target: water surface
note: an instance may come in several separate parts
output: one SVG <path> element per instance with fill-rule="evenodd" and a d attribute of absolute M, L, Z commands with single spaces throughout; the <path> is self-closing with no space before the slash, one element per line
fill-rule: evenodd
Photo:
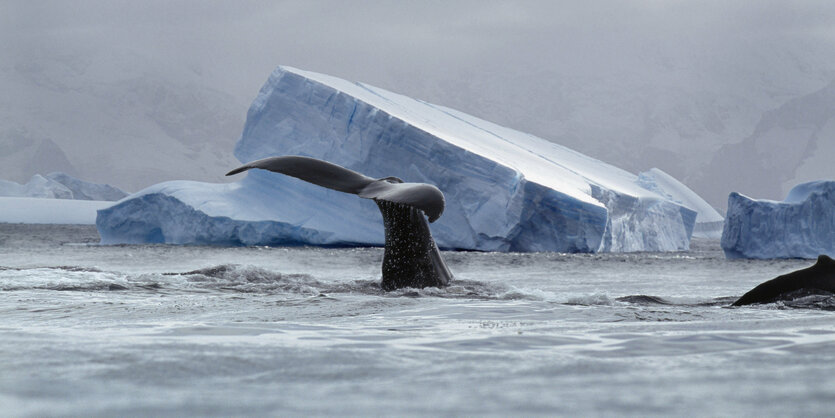
<path fill-rule="evenodd" d="M 154 245 L 100 246 L 94 227 L 0 224 L 0 394 L 1 414 L 16 416 L 71 415 L 551 415 L 600 416 L 739 415 L 790 416 L 831 415 L 835 401 L 835 304 L 830 296 L 811 296 L 800 302 L 728 308 L 734 299 L 765 279 L 813 264 L 803 260 L 755 261 L 725 260 L 716 242 L 697 241 L 690 252 L 653 254 L 504 254 L 467 252 L 443 254 L 457 279 L 450 288 L 384 292 L 378 287 L 383 249 L 241 248 Z"/>

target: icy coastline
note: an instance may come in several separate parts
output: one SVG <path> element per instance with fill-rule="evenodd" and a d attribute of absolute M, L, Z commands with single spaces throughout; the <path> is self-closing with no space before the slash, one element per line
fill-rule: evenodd
<path fill-rule="evenodd" d="M 241 163 L 274 155 L 303 155 L 327 160 L 373 177 L 397 176 L 406 181 L 433 183 L 448 197 L 446 211 L 431 229 L 439 245 L 445 248 L 496 251 L 554 251 L 577 252 L 618 251 L 670 251 L 687 250 L 698 212 L 638 185 L 637 176 L 564 147 L 452 110 L 358 83 L 281 66 L 273 72 L 249 110 L 244 131 L 234 150 Z M 381 218 L 374 203 L 273 173 L 254 171 L 235 184 L 214 184 L 180 181 L 157 184 L 99 212 L 97 224 L 103 243 L 152 242 L 211 244 L 244 244 L 381 245 L 383 241 Z"/>

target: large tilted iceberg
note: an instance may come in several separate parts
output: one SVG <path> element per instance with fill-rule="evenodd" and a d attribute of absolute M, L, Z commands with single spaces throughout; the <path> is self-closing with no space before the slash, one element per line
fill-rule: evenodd
<path fill-rule="evenodd" d="M 803 258 L 812 259 L 824 254 L 835 257 L 835 181 L 817 181 L 798 185 L 791 190 L 784 201 L 754 200 L 737 193 L 730 193 L 728 207 L 721 243 L 727 258 Z"/>
<path fill-rule="evenodd" d="M 670 251 L 687 249 L 697 213 L 638 185 L 637 176 L 562 146 L 452 110 L 358 83 L 281 66 L 274 71 L 251 106 L 243 133 L 234 154 L 242 163 L 274 155 L 301 155 L 324 159 L 373 177 L 397 176 L 406 181 L 435 184 L 446 195 L 447 207 L 441 219 L 432 225 L 432 232 L 440 247 L 495 251 Z M 253 170 L 242 180 L 229 184 L 211 184 L 182 181 L 162 183 L 139 192 L 98 213 L 97 224 L 103 243 L 161 242 L 211 244 L 243 244 L 382 245 L 384 238 L 381 217 L 375 203 L 267 171 Z M 217 167 L 222 172 L 235 167 Z"/>

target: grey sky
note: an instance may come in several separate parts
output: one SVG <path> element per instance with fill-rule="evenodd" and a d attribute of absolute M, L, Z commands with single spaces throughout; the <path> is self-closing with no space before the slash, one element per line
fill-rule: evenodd
<path fill-rule="evenodd" d="M 3 35 L 21 55 L 43 47 L 114 46 L 200 67 L 235 90 L 250 89 L 261 82 L 275 65 L 284 64 L 374 83 L 378 77 L 389 83 L 388 74 L 420 72 L 430 78 L 437 74 L 483 66 L 509 70 L 521 67 L 538 67 L 576 72 L 634 68 L 643 49 L 659 49 L 668 54 L 680 53 L 679 48 L 717 49 L 717 53 L 731 56 L 751 42 L 798 39 L 828 42 L 835 40 L 835 3 L 826 1 L 633 1 L 543 1 L 539 2 L 467 1 L 63 1 L 4 1 Z"/>
<path fill-rule="evenodd" d="M 287 65 L 367 83 L 454 108 L 564 144 L 635 172 L 658 165 L 704 194 L 715 183 L 700 172 L 721 145 L 740 142 L 750 135 L 762 114 L 792 99 L 817 91 L 835 79 L 835 2 L 829 1 L 495 1 L 239 1 L 7 0 L 0 3 L 0 68 L 9 69 L 34 57 L 79 56 L 92 62 L 87 69 L 99 79 L 119 78 L 119 73 L 154 74 L 173 83 L 197 83 L 234 96 L 241 115 L 275 66 Z M 73 65 L 53 69 L 52 78 L 72 78 Z M 730 190 L 712 190 L 711 203 L 718 206 Z M 779 181 L 792 181 L 791 172 Z"/>

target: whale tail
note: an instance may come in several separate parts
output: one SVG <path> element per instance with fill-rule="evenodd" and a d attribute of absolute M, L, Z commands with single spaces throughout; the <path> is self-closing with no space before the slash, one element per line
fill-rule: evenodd
<path fill-rule="evenodd" d="M 296 156 L 272 157 L 254 161 L 228 172 L 227 176 L 237 174 L 255 168 L 263 169 L 294 177 L 319 186 L 347 193 L 355 194 L 363 198 L 393 202 L 415 207 L 423 211 L 429 218 L 429 222 L 433 222 L 440 217 L 444 209 L 445 203 L 443 194 L 437 187 L 422 183 L 406 183 L 396 177 L 387 177 L 379 179 L 375 179 L 329 162 L 308 157 Z"/>
<path fill-rule="evenodd" d="M 382 213 L 385 230 L 385 250 L 382 269 L 383 276 L 381 287 L 387 291 L 405 287 L 440 287 L 448 285 L 452 277 L 430 232 L 427 221 L 434 222 L 443 212 L 445 204 L 443 193 L 435 186 L 422 183 L 406 183 L 396 177 L 375 179 L 326 161 L 300 156 L 283 156 L 256 160 L 231 171 L 226 175 L 234 175 L 253 168 L 264 169 L 294 177 L 319 186 L 374 200 Z"/>

